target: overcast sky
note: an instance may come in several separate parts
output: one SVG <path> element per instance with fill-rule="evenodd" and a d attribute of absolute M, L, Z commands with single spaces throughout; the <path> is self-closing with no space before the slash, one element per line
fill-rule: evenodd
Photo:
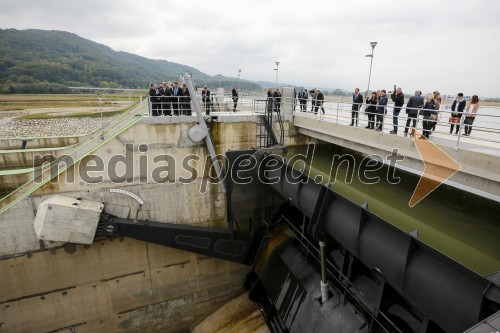
<path fill-rule="evenodd" d="M 45 0 L 33 1 L 1 0 L 0 28 L 63 30 L 106 45 L 117 51 L 124 51 L 150 58 L 172 61 L 195 67 L 210 75 L 222 74 L 235 77 L 241 68 L 241 79 L 275 81 L 274 61 L 279 61 L 279 82 L 306 86 L 351 89 L 358 87 L 363 91 L 367 88 L 370 60 L 366 55 L 371 53 L 370 41 L 376 41 L 370 87 L 374 89 L 391 89 L 395 83 L 407 93 L 420 89 L 426 92 L 438 90 L 445 94 L 463 93 L 467 95 L 500 96 L 500 0 L 449 0 L 395 1 L 345 0 L 287 1 L 239 0 L 188 1 L 150 0 L 97 0 L 73 1 Z"/>

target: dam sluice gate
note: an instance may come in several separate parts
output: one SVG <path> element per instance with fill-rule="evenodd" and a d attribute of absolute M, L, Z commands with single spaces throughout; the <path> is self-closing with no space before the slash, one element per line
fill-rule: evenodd
<path fill-rule="evenodd" d="M 396 221 L 374 213 L 368 205 L 358 202 L 364 192 L 351 198 L 342 190 L 327 182 L 320 182 L 303 168 L 298 169 L 286 158 L 288 150 L 314 140 L 297 133 L 288 118 L 280 119 L 277 126 L 258 119 L 247 129 L 249 120 L 235 118 L 225 123 L 217 115 L 207 118 L 215 149 L 226 156 L 220 172 L 225 175 L 223 191 L 214 170 L 201 171 L 193 184 L 185 185 L 168 178 L 164 184 L 123 185 L 116 189 L 109 183 L 94 185 L 70 184 L 46 185 L 10 209 L 18 215 L 36 205 L 33 216 L 17 222 L 11 214 L 4 217 L 5 225 L 17 224 L 8 231 L 34 235 L 33 222 L 39 239 L 30 246 L 15 242 L 2 248 L 2 269 L 6 288 L 0 306 L 0 326 L 18 332 L 44 327 L 44 331 L 69 329 L 75 331 L 186 331 L 208 315 L 207 303 L 212 311 L 246 289 L 249 299 L 255 302 L 271 332 L 479 332 L 500 327 L 500 274 L 496 273 L 497 267 L 486 274 L 477 273 L 482 266 L 469 267 L 452 254 L 437 249 L 419 237 L 419 233 L 401 229 Z M 155 119 L 135 125 L 96 152 L 105 155 L 139 138 L 154 151 L 173 150 L 180 156 L 195 152 L 208 158 L 204 144 L 189 141 L 187 125 L 183 122 L 163 124 Z M 26 307 L 31 315 L 38 308 L 45 314 L 65 303 L 62 297 L 73 295 L 88 306 L 77 323 L 61 307 L 61 316 L 56 322 L 39 317 L 36 323 L 26 322 L 26 315 L 17 311 Z M 253 150 L 255 134 L 260 126 L 272 131 L 273 126 L 286 131 L 284 145 Z M 51 267 L 41 275 L 46 281 L 35 281 L 21 273 L 43 271 L 43 266 Z M 114 319 L 107 324 L 99 310 L 113 312 Z M 66 271 L 58 263 L 71 265 L 78 273 Z M 495 221 L 483 227 L 495 232 Z M 210 179 L 205 194 L 198 191 Z M 492 204 L 493 216 L 498 216 L 497 205 Z M 64 232 L 77 226 L 80 233 Z M 224 129 L 232 131 L 232 136 L 225 136 Z M 498 253 L 492 253 L 493 262 L 498 259 Z M 51 284 L 48 293 L 43 284 Z M 88 271 L 77 271 L 80 265 Z"/>

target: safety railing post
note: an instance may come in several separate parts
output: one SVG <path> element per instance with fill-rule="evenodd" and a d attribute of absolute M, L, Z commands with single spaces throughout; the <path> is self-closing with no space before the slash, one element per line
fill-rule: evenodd
<path fill-rule="evenodd" d="M 336 117 L 336 123 L 338 126 L 339 115 L 340 101 L 337 101 Z"/>
<path fill-rule="evenodd" d="M 453 147 L 457 150 L 461 149 L 460 148 L 460 140 L 462 133 L 462 132 L 464 125 L 464 118 L 466 117 L 461 117 L 460 120 L 459 124 L 460 126 L 457 138 L 456 147 Z"/>

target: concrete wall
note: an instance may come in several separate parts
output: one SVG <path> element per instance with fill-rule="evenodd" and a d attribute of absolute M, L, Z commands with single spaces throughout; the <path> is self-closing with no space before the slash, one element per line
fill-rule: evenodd
<path fill-rule="evenodd" d="M 73 145 L 83 140 L 88 136 L 75 136 L 73 137 L 56 137 L 34 138 L 30 138 L 22 139 L 24 138 L 14 139 L 4 139 L 0 140 L 0 150 L 21 149 L 23 145 L 23 142 L 25 142 L 25 149 L 46 148 L 65 147 Z"/>
<path fill-rule="evenodd" d="M 107 165 L 113 155 L 132 154 L 133 166 L 131 176 L 123 176 L 124 183 L 114 184 L 107 172 L 93 172 L 92 176 L 102 175 L 102 182 L 87 183 L 80 172 L 74 172 L 74 181 L 69 181 L 71 172 L 76 170 L 89 171 L 85 164 L 92 165 L 92 158 L 87 158 L 62 174 L 57 183 L 46 184 L 30 196 L 0 215 L 0 332 L 33 332 L 37 331 L 78 332 L 177 332 L 190 328 L 229 300 L 243 292 L 242 285 L 248 267 L 129 239 L 102 240 L 88 246 L 39 241 L 35 235 L 33 224 L 38 204 L 55 193 L 105 202 L 107 212 L 123 217 L 226 228 L 226 206 L 225 195 L 218 184 L 206 184 L 204 160 L 206 155 L 204 144 L 192 142 L 187 136 L 187 130 L 193 124 L 185 121 L 169 125 L 154 119 L 134 126 L 94 152 Z M 216 124 L 214 130 L 217 151 L 222 154 L 228 149 L 244 149 L 256 146 L 256 126 L 254 122 L 233 121 Z M 154 157 L 161 154 L 175 157 L 176 175 L 163 173 L 163 181 L 157 184 L 150 178 L 140 178 L 141 156 L 147 156 L 148 174 L 165 163 L 154 163 Z M 188 177 L 192 174 L 182 169 L 182 159 L 189 154 L 200 156 L 200 161 L 191 164 L 199 171 L 191 184 L 181 184 L 178 180 L 180 176 Z M 147 203 L 142 206 L 128 196 L 110 192 L 110 188 L 120 188 L 133 192 Z M 289 143 L 300 140 L 297 132 L 286 132 L 293 137 L 287 139 Z M 118 176 L 126 171 L 124 164 L 117 164 Z M 148 147 L 147 153 L 140 153 L 137 147 L 142 144 Z"/>

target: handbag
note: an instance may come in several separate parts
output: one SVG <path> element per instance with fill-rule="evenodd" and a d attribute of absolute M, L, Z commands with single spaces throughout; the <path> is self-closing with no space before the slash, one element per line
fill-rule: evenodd
<path fill-rule="evenodd" d="M 449 123 L 452 124 L 458 124 L 460 122 L 460 118 L 456 117 L 450 117 L 449 119 Z"/>

